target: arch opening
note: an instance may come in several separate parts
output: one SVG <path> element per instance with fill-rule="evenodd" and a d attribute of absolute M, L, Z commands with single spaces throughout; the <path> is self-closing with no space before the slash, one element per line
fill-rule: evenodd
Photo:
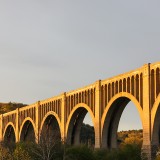
<path fill-rule="evenodd" d="M 7 144 L 12 144 L 16 142 L 15 132 L 13 126 L 12 125 L 8 125 L 8 126 L 5 132 L 4 137 L 4 143 Z"/>
<path fill-rule="evenodd" d="M 33 125 L 30 120 L 27 120 L 24 124 L 22 128 L 21 134 L 20 137 L 20 141 L 29 142 L 35 142 L 35 133 Z"/>
<path fill-rule="evenodd" d="M 72 115 L 71 120 L 70 118 L 67 134 L 67 143 L 71 145 L 77 145 L 84 144 L 90 146 L 94 146 L 95 142 L 95 136 L 94 125 L 93 123 L 90 115 L 86 108 L 82 107 L 80 107 L 76 109 Z"/>
<path fill-rule="evenodd" d="M 133 143 L 135 143 L 139 145 L 140 147 L 142 144 L 142 134 L 143 136 L 142 130 L 136 130 L 138 128 L 135 128 L 131 127 L 131 124 L 126 124 L 128 125 L 128 129 L 124 127 L 125 126 L 120 126 L 121 118 L 121 116 L 123 120 L 123 113 L 125 113 L 127 107 L 130 106 L 129 103 L 129 102 L 133 102 L 127 97 L 119 97 L 110 105 L 108 111 L 105 116 L 105 119 L 102 132 L 102 147 L 104 147 L 110 149 L 118 148 L 122 143 L 131 143 L 131 140 L 130 142 L 125 141 L 125 139 L 127 137 L 128 139 L 126 140 L 129 140 L 128 134 L 132 132 L 136 134 L 138 133 L 140 136 L 140 140 L 136 139 L 134 141 Z M 142 128 L 142 123 L 140 119 L 140 124 L 138 129 Z M 136 117 L 135 113 L 132 113 L 128 119 L 132 116 Z M 122 138 L 120 137 L 123 133 L 126 137 L 125 138 L 123 137 Z M 124 132 L 126 129 L 128 130 L 129 128 L 129 131 Z M 120 132 L 118 133 L 117 134 L 118 130 L 123 132 Z M 132 141 L 134 138 L 135 137 L 132 137 Z M 131 130 L 135 130 L 135 131 L 131 131 Z M 132 121 L 134 119 L 133 117 Z M 122 129 L 124 128 L 124 130 Z"/>
<path fill-rule="evenodd" d="M 43 125 L 42 123 L 42 128 L 40 132 L 40 142 L 42 143 L 46 142 L 44 143 L 57 143 L 61 141 L 61 134 L 59 125 L 57 120 L 54 115 L 48 115 L 44 121 Z"/>

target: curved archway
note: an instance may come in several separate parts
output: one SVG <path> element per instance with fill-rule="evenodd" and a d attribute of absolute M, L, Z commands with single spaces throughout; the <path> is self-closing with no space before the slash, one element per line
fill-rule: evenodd
<path fill-rule="evenodd" d="M 12 122 L 9 122 L 6 126 L 4 130 L 3 138 L 5 143 L 9 144 L 17 142 L 16 141 L 15 128 Z"/>
<path fill-rule="evenodd" d="M 48 112 L 43 119 L 41 124 L 39 136 L 40 137 L 39 141 L 40 139 L 40 142 L 45 141 L 48 143 L 56 142 L 60 142 L 61 138 L 60 122 L 60 121 L 57 114 L 56 113 L 51 111 L 52 112 Z"/>
<path fill-rule="evenodd" d="M 102 147 L 105 147 L 111 149 L 113 148 L 117 148 L 117 132 L 120 119 L 123 112 L 123 111 L 129 102 L 132 101 L 136 107 L 137 109 L 141 120 L 142 126 L 143 128 L 143 120 L 142 109 L 139 103 L 136 99 L 135 97 L 130 94 L 124 92 L 116 95 L 111 99 L 106 108 L 103 114 L 101 123 L 102 127 Z"/>
<path fill-rule="evenodd" d="M 160 115 L 159 117 L 160 113 L 160 94 L 159 94 L 153 106 L 151 113 L 152 129 L 152 142 L 153 144 L 158 146 L 160 143 Z"/>
<path fill-rule="evenodd" d="M 22 124 L 20 128 L 20 135 L 19 133 L 20 139 L 19 137 L 20 141 L 28 141 L 26 142 L 31 141 L 36 141 L 36 130 L 35 125 L 32 119 L 28 117 L 28 118 L 25 119 Z"/>
<path fill-rule="evenodd" d="M 70 144 L 79 145 L 80 143 L 80 133 L 82 124 L 85 117 L 88 112 L 92 120 L 93 124 L 93 126 L 95 126 L 94 117 L 93 113 L 89 107 L 89 106 L 83 103 L 79 103 L 81 104 L 76 105 L 70 114 L 68 118 L 68 120 L 66 126 L 67 143 Z"/>

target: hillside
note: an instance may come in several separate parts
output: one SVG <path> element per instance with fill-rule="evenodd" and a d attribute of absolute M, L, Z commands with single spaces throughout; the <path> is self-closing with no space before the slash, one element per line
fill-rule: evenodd
<path fill-rule="evenodd" d="M 117 133 L 117 140 L 119 145 L 130 144 L 136 144 L 141 145 L 142 143 L 143 137 L 143 133 L 142 129 L 140 130 L 135 130 L 121 131 Z M 93 126 L 91 126 L 87 124 L 83 124 L 82 126 L 80 135 L 81 143 L 85 144 L 89 144 L 93 145 L 94 143 L 94 130 Z"/>
<path fill-rule="evenodd" d="M 24 106 L 26 106 L 26 104 L 20 103 L 10 102 L 8 103 L 0 103 L 0 114 L 1 114 L 17 109 L 15 108 L 20 108 Z"/>

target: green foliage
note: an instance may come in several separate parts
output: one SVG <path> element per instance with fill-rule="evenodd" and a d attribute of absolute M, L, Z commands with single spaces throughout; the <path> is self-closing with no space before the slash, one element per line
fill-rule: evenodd
<path fill-rule="evenodd" d="M 131 130 L 127 131 L 121 131 L 117 133 L 118 139 L 118 141 L 120 145 L 120 147 L 123 147 L 123 145 L 130 144 L 135 144 L 141 146 L 142 144 L 143 139 L 143 135 L 142 130 Z"/>
<path fill-rule="evenodd" d="M 94 127 L 87 124 L 84 124 L 83 122 L 81 129 L 80 135 L 81 143 L 84 144 L 90 145 L 94 145 L 95 142 L 93 141 L 95 141 L 94 136 L 95 138 Z"/>
<path fill-rule="evenodd" d="M 115 149 L 110 151 L 103 149 L 96 150 L 94 153 L 95 160 L 141 160 L 141 149 L 138 145 L 132 144 L 132 145 L 130 144 L 126 144 L 128 145 L 124 145 L 123 148 L 119 149 Z"/>
<path fill-rule="evenodd" d="M 30 143 L 22 142 L 21 143 L 17 143 L 15 148 L 11 151 L 7 148 L 1 145 L 0 148 L 0 159 L 7 160 L 141 160 L 141 149 L 139 145 L 133 144 L 129 144 L 125 145 L 119 149 L 111 150 L 111 151 L 104 149 L 98 149 L 94 150 L 90 148 L 85 145 L 77 146 L 67 146 L 63 144 L 56 144 L 54 148 L 52 148 L 51 152 L 54 153 L 52 157 L 48 157 L 44 156 L 44 152 L 43 148 L 39 149 L 39 144 L 34 143 Z M 157 157 L 157 160 L 159 160 L 159 157 Z M 45 147 L 44 145 L 44 149 L 46 149 Z"/>
<path fill-rule="evenodd" d="M 9 149 L 4 147 L 3 144 L 0 144 L 0 159 L 3 160 L 12 160 L 12 156 L 10 152 L 9 153 Z"/>
<path fill-rule="evenodd" d="M 160 149 L 159 147 L 156 155 L 156 160 L 160 160 Z"/>
<path fill-rule="evenodd" d="M 68 148 L 66 152 L 66 160 L 94 160 L 93 151 L 91 149 L 84 145 L 81 146 L 73 147 Z"/>
<path fill-rule="evenodd" d="M 110 152 L 106 149 L 96 149 L 94 152 L 94 154 L 95 160 L 106 160 L 107 156 L 109 153 Z"/>
<path fill-rule="evenodd" d="M 3 113 L 11 111 L 17 109 L 15 108 L 20 108 L 24 106 L 26 106 L 26 104 L 20 103 L 10 102 L 8 103 L 0 103 L 0 114 L 4 114 Z"/>
<path fill-rule="evenodd" d="M 17 143 L 14 149 L 15 150 L 11 149 L 13 150 L 12 153 L 13 160 L 21 160 L 19 159 L 26 160 L 32 160 L 29 154 L 29 147 L 28 143 L 20 142 L 18 143 Z"/>

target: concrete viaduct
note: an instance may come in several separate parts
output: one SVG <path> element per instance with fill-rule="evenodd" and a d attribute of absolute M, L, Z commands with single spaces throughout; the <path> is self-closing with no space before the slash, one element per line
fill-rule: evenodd
<path fill-rule="evenodd" d="M 69 92 L 41 101 L 35 103 L 25 107 L 0 115 L 0 141 L 7 139 L 11 139 L 16 142 L 28 140 L 31 137 L 38 141 L 41 133 L 45 126 L 51 126 L 54 124 L 58 126 L 62 141 L 65 140 L 70 144 L 76 145 L 80 143 L 79 134 L 80 136 L 80 129 L 84 118 L 87 112 L 89 112 L 94 126 L 95 136 L 95 148 L 105 147 L 110 149 L 117 148 L 117 131 L 120 118 L 123 111 L 127 104 L 132 101 L 137 109 L 141 120 L 143 131 L 143 137 L 142 152 L 146 154 L 149 160 L 155 156 L 156 150 L 160 142 L 160 71 L 160 62 L 152 64 L 144 64 L 141 68 L 104 80 L 99 80 L 88 86 Z"/>

